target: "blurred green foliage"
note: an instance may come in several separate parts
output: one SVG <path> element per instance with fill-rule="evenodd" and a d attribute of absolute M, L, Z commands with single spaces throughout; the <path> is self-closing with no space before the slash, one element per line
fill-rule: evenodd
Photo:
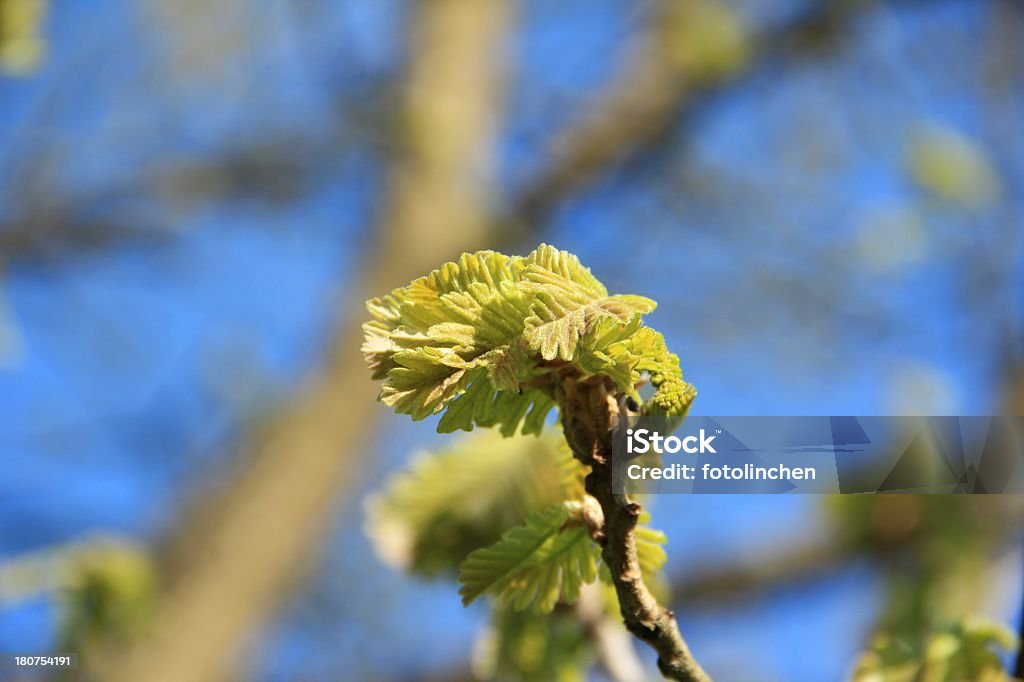
<path fill-rule="evenodd" d="M 506 438 L 492 430 L 474 433 L 435 453 L 418 453 L 408 471 L 397 473 L 381 492 L 369 499 L 367 530 L 378 556 L 390 565 L 423 577 L 451 577 L 461 565 L 462 594 L 467 602 L 483 594 L 493 595 L 491 629 L 482 637 L 478 662 L 481 677 L 514 680 L 578 680 L 593 659 L 592 647 L 586 642 L 585 630 L 570 608 L 583 586 L 599 577 L 600 602 L 605 613 L 617 619 L 618 601 L 598 546 L 591 540 L 589 515 L 597 512 L 585 506 L 584 467 L 573 458 L 559 430 L 553 428 L 537 438 L 522 436 Z M 667 559 L 664 534 L 643 524 L 636 529 L 637 551 L 644 579 L 658 599 L 668 599 L 670 589 L 661 569 Z M 646 525 L 651 519 L 645 512 L 639 522 Z"/>
<path fill-rule="evenodd" d="M 46 44 L 42 34 L 42 28 L 46 17 L 48 6 L 47 0 L 0 0 L 0 75 L 24 76 L 35 70 L 41 62 L 46 50 Z"/>
<path fill-rule="evenodd" d="M 82 547 L 68 557 L 67 581 L 57 593 L 62 611 L 61 644 L 68 650 L 81 651 L 104 642 L 116 641 L 139 632 L 145 628 L 152 614 L 156 594 L 154 569 L 148 554 L 138 547 L 123 542 L 106 540 Z"/>
<path fill-rule="evenodd" d="M 493 431 L 483 431 L 452 444 L 439 452 L 418 454 L 408 471 L 397 473 L 382 492 L 372 497 L 368 504 L 368 531 L 378 555 L 389 565 L 425 576 L 454 575 L 458 566 L 471 551 L 498 541 L 503 532 L 524 522 L 529 513 L 546 508 L 563 500 L 582 498 L 584 469 L 574 460 L 559 432 L 549 432 L 536 439 L 505 438 Z"/>
<path fill-rule="evenodd" d="M 497 606 L 492 610 L 491 625 L 479 643 L 474 658 L 474 673 L 481 679 L 520 680 L 524 682 L 580 682 L 585 679 L 585 669 L 594 659 L 592 647 L 580 625 L 570 613 L 541 614 L 533 611 L 518 611 L 511 608 Z"/>
<path fill-rule="evenodd" d="M 990 558 L 1017 519 L 1017 509 L 1007 496 L 936 495 L 879 495 L 871 496 L 838 496 L 828 499 L 840 533 L 852 546 L 878 558 L 886 581 L 886 593 L 876 635 L 858 663 L 853 677 L 856 682 L 995 682 L 1010 679 L 1005 672 L 1000 653 L 1017 649 L 1017 636 L 1003 626 L 973 617 L 985 592 Z"/>
<path fill-rule="evenodd" d="M 700 84 L 717 82 L 729 77 L 743 69 L 749 61 L 751 47 L 748 33 L 736 11 L 727 3 L 714 0 L 683 0 L 666 4 L 669 15 L 665 25 L 666 48 L 674 62 L 679 66 L 691 81 Z"/>
<path fill-rule="evenodd" d="M 828 501 L 838 525 L 838 533 L 856 549 L 877 557 L 881 562 L 888 585 L 887 597 L 878 627 L 893 636 L 911 639 L 919 638 L 942 624 L 971 614 L 984 590 L 985 573 L 990 557 L 1006 534 L 1014 516 L 1014 508 L 1011 502 L 995 496 L 947 495 L 877 495 L 873 496 L 834 496 Z"/>
<path fill-rule="evenodd" d="M 1000 194 L 999 178 L 989 154 L 974 140 L 949 127 L 933 125 L 921 127 L 912 138 L 907 161 L 911 176 L 925 190 L 937 198 L 970 208 L 982 207 L 993 202 Z"/>
<path fill-rule="evenodd" d="M 1003 669 L 1002 655 L 1017 648 L 1016 635 L 1002 625 L 977 619 L 964 619 L 910 643 L 887 635 L 879 635 L 858 662 L 853 677 L 853 682 L 1001 682 L 1013 679 Z"/>
<path fill-rule="evenodd" d="M 58 640 L 62 650 L 81 652 L 118 641 L 143 630 L 150 620 L 156 597 L 155 571 L 149 554 L 136 544 L 116 538 L 100 537 L 67 546 L 57 547 L 14 559 L 0 566 L 0 601 L 17 601 L 41 594 L 49 595 L 57 604 L 60 622 Z"/>

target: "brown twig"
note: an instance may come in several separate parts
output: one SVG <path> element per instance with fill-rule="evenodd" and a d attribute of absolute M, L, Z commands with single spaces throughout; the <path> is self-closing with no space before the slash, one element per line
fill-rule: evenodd
<path fill-rule="evenodd" d="M 658 668 L 666 678 L 687 682 L 710 682 L 709 678 L 693 657 L 678 628 L 673 612 L 659 604 L 643 581 L 637 550 L 635 532 L 642 509 L 640 505 L 614 493 L 612 485 L 611 454 L 612 434 L 618 422 L 620 410 L 617 400 L 602 376 L 582 382 L 568 376 L 556 391 L 559 400 L 563 429 L 575 457 L 592 469 L 586 478 L 586 491 L 598 501 L 604 514 L 604 526 L 597 538 L 602 547 L 602 557 L 609 570 L 617 595 L 624 623 L 628 630 L 658 652 Z"/>

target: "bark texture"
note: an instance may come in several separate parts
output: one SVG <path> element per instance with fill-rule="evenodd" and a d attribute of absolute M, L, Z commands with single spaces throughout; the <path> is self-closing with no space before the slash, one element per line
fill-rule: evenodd
<path fill-rule="evenodd" d="M 606 379 L 598 376 L 582 382 L 573 377 L 568 377 L 554 390 L 561 409 L 563 430 L 576 458 L 592 469 L 586 478 L 586 492 L 597 500 L 605 517 L 603 527 L 595 532 L 595 539 L 602 545 L 602 557 L 610 572 L 619 602 L 622 618 L 627 629 L 658 652 L 658 668 L 666 678 L 683 682 L 711 682 L 709 678 L 694 658 L 680 632 L 673 612 L 658 603 L 644 582 L 638 557 L 635 532 L 642 510 L 641 505 L 613 492 L 611 458 L 613 432 L 624 409 L 619 403 Z"/>

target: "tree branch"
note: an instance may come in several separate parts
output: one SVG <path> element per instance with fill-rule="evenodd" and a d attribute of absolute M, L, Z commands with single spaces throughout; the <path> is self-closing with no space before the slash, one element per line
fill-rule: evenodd
<path fill-rule="evenodd" d="M 803 582 L 839 569 L 858 555 L 860 549 L 852 544 L 829 539 L 824 541 L 788 547 L 781 551 L 770 552 L 749 561 L 725 563 L 675 577 L 672 581 L 672 595 L 674 603 L 687 605 L 699 603 L 720 605 L 746 598 L 763 591 Z"/>
<path fill-rule="evenodd" d="M 173 554 L 178 564 L 164 570 L 164 589 L 150 634 L 126 646 L 87 652 L 98 679 L 107 681 L 192 682 L 232 678 L 248 636 L 273 614 L 296 579 L 320 550 L 338 501 L 359 479 L 358 457 L 378 409 L 372 398 L 374 387 L 359 349 L 364 312 L 361 305 L 349 305 L 324 368 L 275 415 L 260 437 L 248 443 L 245 464 L 206 505 L 196 505 L 177 528 Z M 497 50 L 509 26 L 509 5 L 506 1 L 428 0 L 416 4 L 402 124 L 406 145 L 394 165 L 392 184 L 382 214 L 375 247 L 364 261 L 365 272 L 348 303 L 353 304 L 422 272 L 426 268 L 486 242 L 483 228 L 498 107 L 503 60 Z"/>
<path fill-rule="evenodd" d="M 606 377 L 595 377 L 581 382 L 569 375 L 554 389 L 560 407 L 563 429 L 575 457 L 592 469 L 586 478 L 586 491 L 598 501 L 604 515 L 604 526 L 595 532 L 595 539 L 602 545 L 602 557 L 609 570 L 619 602 L 621 614 L 627 629 L 658 652 L 658 668 L 666 678 L 685 682 L 711 682 L 709 678 L 693 657 L 678 628 L 673 612 L 660 605 L 644 583 L 637 553 L 635 532 L 642 510 L 640 505 L 613 493 L 611 464 L 612 434 L 620 415 L 620 409 Z"/>
<path fill-rule="evenodd" d="M 539 220 L 562 198 L 593 180 L 600 173 L 661 136 L 669 126 L 687 94 L 686 80 L 675 62 L 667 57 L 662 42 L 664 35 L 655 19 L 632 48 L 622 73 L 588 106 L 586 114 L 565 130 L 560 132 L 548 143 L 550 161 L 511 202 L 510 216 L 525 223 Z"/>
<path fill-rule="evenodd" d="M 749 76 L 755 67 L 796 52 L 817 52 L 834 41 L 850 21 L 878 0 L 811 0 L 803 11 L 781 25 L 742 35 L 748 45 L 745 59 L 729 68 L 699 74 L 690 61 L 680 58 L 678 44 L 690 35 L 686 30 L 694 12 L 721 9 L 717 0 L 658 0 L 641 35 L 635 41 L 625 60 L 625 66 L 586 108 L 587 112 L 547 142 L 550 159 L 508 202 L 507 223 L 513 226 L 539 222 L 566 196 L 585 187 L 616 166 L 634 158 L 662 142 L 684 113 L 706 97 Z"/>

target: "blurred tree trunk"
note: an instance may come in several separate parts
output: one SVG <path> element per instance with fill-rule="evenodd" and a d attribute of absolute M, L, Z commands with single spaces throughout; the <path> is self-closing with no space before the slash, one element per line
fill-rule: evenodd
<path fill-rule="evenodd" d="M 502 45 L 511 19 L 507 0 L 428 0 L 417 3 L 411 20 L 410 55 L 401 115 L 400 150 L 393 163 L 391 191 L 382 206 L 374 250 L 364 261 L 363 279 L 349 301 L 325 367 L 276 415 L 260 437 L 249 444 L 237 474 L 203 502 L 203 511 L 189 515 L 176 533 L 176 565 L 168 578 L 151 635 L 134 643 L 127 652 L 91 651 L 97 678 L 118 681 L 205 682 L 235 677 L 244 666 L 241 656 L 247 638 L 271 617 L 300 572 L 309 568 L 329 530 L 335 505 L 359 479 L 360 458 L 379 408 L 360 350 L 364 298 L 382 294 L 460 253 L 481 247 L 491 185 L 491 160 L 501 85 Z"/>

